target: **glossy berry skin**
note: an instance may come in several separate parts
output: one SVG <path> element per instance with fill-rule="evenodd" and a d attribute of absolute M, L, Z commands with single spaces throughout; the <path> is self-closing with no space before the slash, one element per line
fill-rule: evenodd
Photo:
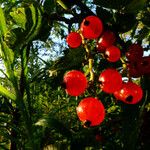
<path fill-rule="evenodd" d="M 116 38 L 114 33 L 111 31 L 108 30 L 104 32 L 100 38 L 97 44 L 97 50 L 101 52 L 104 52 L 106 49 L 107 48 L 111 46 L 115 43 Z"/>
<path fill-rule="evenodd" d="M 85 18 L 82 22 L 80 28 L 82 34 L 84 38 L 90 39 L 94 39 L 98 38 L 101 34 L 103 30 L 103 25 L 101 19 L 96 16 L 89 16 Z"/>
<path fill-rule="evenodd" d="M 121 88 L 122 84 L 122 77 L 120 73 L 115 69 L 111 68 L 107 68 L 109 69 L 104 69 L 106 70 L 102 71 L 99 77 L 100 87 L 102 90 L 103 91 L 107 93 L 111 93 L 109 94 L 113 93 Z"/>
<path fill-rule="evenodd" d="M 105 109 L 102 103 L 99 99 L 91 97 L 87 97 L 87 98 L 82 99 L 79 104 L 77 108 L 76 109 L 78 118 L 80 118 L 78 119 L 84 123 L 84 127 L 88 127 L 100 125 L 103 121 L 105 116 Z"/>
<path fill-rule="evenodd" d="M 132 82 L 126 82 L 128 83 L 123 83 L 121 89 L 115 92 L 114 93 L 115 98 L 124 102 L 124 103 L 131 104 L 135 104 L 139 102 L 142 98 L 143 97 L 143 93 L 142 88 L 138 85 Z"/>
<path fill-rule="evenodd" d="M 142 58 L 143 54 L 143 47 L 142 49 L 141 45 L 137 44 L 134 44 L 130 45 L 127 53 L 126 54 L 127 59 L 132 62 L 134 61 L 138 61 Z"/>
<path fill-rule="evenodd" d="M 113 45 L 109 47 L 108 47 L 105 52 L 105 55 L 108 61 L 113 62 L 115 62 L 119 60 L 121 56 L 121 53 L 119 48 Z"/>
<path fill-rule="evenodd" d="M 85 75 L 80 71 L 76 70 L 73 70 L 68 72 L 64 75 L 64 79 L 63 81 L 65 85 L 66 89 L 66 91 L 69 95 L 74 96 L 78 96 L 82 94 L 86 90 L 87 86 L 87 80 Z"/>
<path fill-rule="evenodd" d="M 82 42 L 82 39 L 79 33 L 75 32 L 71 32 L 71 34 L 70 32 L 66 39 L 67 44 L 72 48 L 76 48 L 80 46 Z"/>

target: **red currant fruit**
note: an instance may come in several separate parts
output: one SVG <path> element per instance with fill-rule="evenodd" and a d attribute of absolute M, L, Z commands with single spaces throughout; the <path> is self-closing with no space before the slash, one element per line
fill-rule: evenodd
<path fill-rule="evenodd" d="M 113 46 L 108 47 L 105 52 L 105 55 L 108 61 L 113 62 L 115 62 L 119 60 L 121 55 L 120 49 L 118 47 L 111 45 Z"/>
<path fill-rule="evenodd" d="M 83 36 L 84 36 L 84 38 L 90 39 L 94 39 L 98 38 L 101 34 L 103 29 L 103 25 L 101 20 L 96 16 L 89 16 L 85 18 L 82 22 L 80 28 L 81 31 Z"/>
<path fill-rule="evenodd" d="M 96 141 L 101 142 L 103 141 L 103 137 L 99 134 L 96 134 L 95 137 Z"/>
<path fill-rule="evenodd" d="M 150 56 L 145 56 L 144 58 L 143 56 L 141 63 L 139 64 L 142 71 L 141 71 L 143 75 L 150 75 Z"/>
<path fill-rule="evenodd" d="M 112 69 L 110 68 L 105 70 L 100 74 L 99 78 L 100 86 L 100 87 L 102 90 L 103 91 L 107 93 L 113 93 L 121 88 L 122 84 L 122 77 L 120 73 L 115 69 Z"/>
<path fill-rule="evenodd" d="M 82 99 L 79 104 L 77 108 L 76 107 L 77 114 L 80 120 L 81 121 L 83 122 L 85 127 L 96 126 L 100 124 L 104 119 L 105 115 L 105 109 L 101 101 L 96 98 L 91 97 L 87 97 L 87 98 Z"/>
<path fill-rule="evenodd" d="M 141 63 L 138 64 L 138 62 L 133 62 L 135 63 L 131 63 L 127 64 L 127 66 L 128 72 L 130 77 L 138 78 L 138 77 L 142 76 L 142 68 L 140 66 Z"/>
<path fill-rule="evenodd" d="M 71 48 L 76 48 L 80 46 L 82 42 L 82 39 L 79 33 L 75 32 L 71 32 L 71 34 L 70 32 L 66 39 L 66 41 Z"/>
<path fill-rule="evenodd" d="M 106 48 L 102 46 L 102 45 L 97 42 L 96 47 L 98 51 L 98 52 L 103 53 L 105 52 Z"/>
<path fill-rule="evenodd" d="M 72 71 L 67 72 L 64 77 L 64 83 L 66 87 L 66 91 L 69 95 L 74 96 L 78 96 L 83 93 L 84 93 L 85 89 L 86 91 L 87 85 L 87 80 L 84 74 L 80 71 L 76 70 L 72 70 Z"/>
<path fill-rule="evenodd" d="M 124 102 L 124 103 L 131 104 L 135 104 L 139 102 L 142 98 L 143 94 L 142 88 L 138 85 L 132 82 L 126 82 L 128 83 L 123 83 L 121 89 L 117 91 L 114 92 L 114 94 L 115 98 Z"/>
<path fill-rule="evenodd" d="M 107 30 L 109 31 L 105 31 L 100 38 L 97 44 L 97 48 L 99 52 L 100 51 L 101 52 L 102 50 L 102 52 L 106 50 L 105 49 L 113 45 L 116 39 L 115 34 L 111 31 Z"/>
<path fill-rule="evenodd" d="M 137 44 L 134 44 L 130 45 L 127 53 L 126 54 L 127 59 L 132 62 L 134 61 L 138 61 L 142 58 L 143 54 L 143 47 L 142 49 L 141 45 Z"/>

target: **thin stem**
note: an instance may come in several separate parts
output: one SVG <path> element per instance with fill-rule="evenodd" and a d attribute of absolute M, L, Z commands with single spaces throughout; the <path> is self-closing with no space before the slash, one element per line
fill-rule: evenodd
<path fill-rule="evenodd" d="M 94 77 L 93 66 L 93 58 L 92 57 L 89 49 L 86 42 L 85 41 L 85 40 L 81 32 L 79 31 L 78 31 L 80 34 L 82 39 L 82 43 L 86 51 L 88 62 L 89 71 L 90 77 L 89 81 L 93 82 L 94 81 Z"/>
<path fill-rule="evenodd" d="M 89 81 L 93 81 L 94 79 L 93 66 L 93 59 L 89 58 L 88 62 L 89 60 L 89 65 L 90 77 Z"/>

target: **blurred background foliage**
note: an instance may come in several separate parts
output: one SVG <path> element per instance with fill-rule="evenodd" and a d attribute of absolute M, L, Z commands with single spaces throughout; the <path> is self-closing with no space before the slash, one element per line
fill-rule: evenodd
<path fill-rule="evenodd" d="M 116 101 L 113 96 L 100 91 L 98 84 L 98 76 L 103 69 L 113 66 L 122 70 L 123 66 L 122 62 L 118 62 L 113 64 L 108 63 L 96 50 L 92 41 L 89 45 L 91 48 L 91 52 L 94 56 L 94 65 L 93 67 L 95 75 L 94 86 L 90 87 L 83 95 L 76 97 L 68 96 L 62 86 L 63 76 L 66 71 L 76 69 L 86 72 L 87 68 L 86 52 L 82 46 L 76 49 L 71 49 L 66 45 L 65 40 L 68 33 L 78 29 L 83 18 L 89 15 L 95 14 L 101 18 L 106 29 L 111 29 L 118 35 L 116 44 L 121 48 L 123 57 L 129 45 L 135 42 L 142 44 L 144 51 L 144 55 L 150 55 L 150 2 L 146 0 L 68 0 L 0 0 L 0 19 L 0 88 L 0 150 L 45 150 L 50 149 L 67 150 L 82 150 L 86 149 L 93 150 L 148 150 L 150 145 L 150 97 L 149 93 L 150 85 L 150 80 L 149 76 L 144 76 L 132 80 L 142 85 L 144 96 L 141 102 L 135 105 L 129 105 Z M 88 128 L 83 128 L 82 124 L 78 119 L 76 113 L 76 108 L 81 99 L 88 96 L 98 97 L 103 103 L 106 109 L 106 117 L 104 122 L 99 126 Z M 125 72 L 122 77 L 127 77 Z"/>

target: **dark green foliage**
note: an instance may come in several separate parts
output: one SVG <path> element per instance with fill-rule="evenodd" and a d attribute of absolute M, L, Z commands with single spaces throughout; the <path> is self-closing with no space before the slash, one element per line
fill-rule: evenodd
<path fill-rule="evenodd" d="M 98 79 L 101 71 L 109 67 L 117 68 L 121 72 L 123 77 L 127 77 L 127 71 L 125 70 L 125 54 L 129 45 L 134 41 L 142 43 L 145 47 L 144 51 L 149 52 L 150 31 L 149 12 L 150 7 L 148 1 L 144 0 L 98 0 L 90 1 L 70 0 L 69 2 L 65 0 L 60 0 L 56 1 L 52 0 L 24 0 L 26 1 L 15 0 L 11 1 L 1 0 L 0 4 L 4 7 L 0 9 L 0 62 L 2 66 L 0 70 L 1 81 L 0 88 L 0 150 L 43 150 L 49 147 L 55 147 L 59 150 L 81 150 L 90 149 L 97 150 L 101 149 L 106 150 L 118 150 L 122 149 L 141 150 L 147 150 L 149 147 L 149 128 L 150 122 L 149 118 L 150 104 L 150 96 L 149 92 L 150 86 L 150 80 L 149 76 L 144 76 L 133 80 L 142 86 L 144 93 L 142 101 L 135 105 L 128 105 L 116 100 L 113 95 L 102 92 L 99 87 Z M 76 30 L 84 16 L 93 15 L 94 8 L 96 13 L 102 20 L 104 24 L 104 29 L 110 29 L 117 35 L 116 44 L 122 52 L 123 63 L 121 60 L 116 63 L 111 63 L 107 61 L 102 53 L 98 53 L 94 43 L 97 41 L 87 41 L 90 52 L 87 53 L 83 45 L 76 49 L 69 48 L 64 42 L 69 30 Z M 99 126 L 88 128 L 84 128 L 82 124 L 78 119 L 76 113 L 76 107 L 82 99 L 89 96 L 98 97 L 105 106 L 106 113 L 106 117 L 103 123 Z M 90 79 L 88 61 L 89 57 L 93 59 L 94 82 L 90 82 L 89 86 L 83 95 L 76 97 L 72 97 L 66 94 L 65 89 L 62 85 L 64 75 L 67 71 L 75 69 L 82 71 L 87 75 L 87 79 Z M 51 57 L 53 52 L 56 52 L 57 57 Z M 99 140 L 96 140 L 96 135 L 100 136 Z M 46 60 L 46 54 L 51 55 Z"/>
<path fill-rule="evenodd" d="M 109 8 L 114 9 L 121 9 L 127 6 L 131 1 L 129 0 L 103 0 L 97 1 L 99 0 L 94 0 L 94 3 L 98 5 L 103 7 L 107 8 L 111 9 Z"/>
<path fill-rule="evenodd" d="M 111 23 L 113 20 L 113 15 L 111 11 L 103 8 L 101 7 L 97 7 L 96 12 L 99 17 L 103 20 L 104 20 L 104 23 L 107 24 Z"/>
<path fill-rule="evenodd" d="M 71 8 L 76 1 L 74 0 L 58 0 L 59 4 L 62 4 L 63 3 L 67 8 Z M 63 5 L 61 5 L 61 6 L 62 6 Z"/>
<path fill-rule="evenodd" d="M 56 8 L 56 4 L 55 0 L 45 0 L 43 5 L 44 9 L 45 12 L 49 14 L 55 10 Z"/>
<path fill-rule="evenodd" d="M 143 16 L 142 19 L 143 24 L 144 24 L 148 27 L 150 27 L 150 22 L 148 18 L 150 18 L 150 10 L 146 10 L 148 11 L 143 11 L 142 16 Z"/>
<path fill-rule="evenodd" d="M 128 31 L 132 29 L 136 24 L 136 20 L 137 22 L 136 17 L 134 14 L 130 13 L 120 14 L 121 13 L 116 13 L 115 16 L 115 23 L 112 25 L 114 25 L 114 29 L 119 32 L 123 33 Z"/>
<path fill-rule="evenodd" d="M 82 64 L 85 60 L 84 55 L 85 57 L 85 51 L 81 46 L 80 48 L 74 49 L 66 49 L 64 52 L 64 56 L 60 58 L 56 61 L 55 62 L 50 68 L 49 66 L 49 71 L 50 75 L 53 79 L 51 85 L 54 89 L 55 88 L 60 85 L 61 85 L 63 81 L 63 77 L 66 71 L 77 69 L 77 70 L 79 69 L 80 71 Z"/>

